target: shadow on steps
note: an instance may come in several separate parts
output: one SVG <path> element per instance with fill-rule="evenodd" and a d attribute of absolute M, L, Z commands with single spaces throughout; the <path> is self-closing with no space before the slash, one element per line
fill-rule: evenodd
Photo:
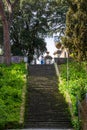
<path fill-rule="evenodd" d="M 41 64 L 40 66 L 30 66 L 29 71 L 30 75 L 29 78 L 29 82 L 27 90 L 26 108 L 25 117 L 25 121 L 24 128 L 53 128 L 62 129 L 67 128 L 65 129 L 72 128 L 72 126 L 70 120 L 70 115 L 68 109 L 68 107 L 62 94 L 61 95 L 58 89 L 58 82 L 53 65 L 49 66 L 43 66 L 42 70 L 41 68 Z M 51 69 L 51 73 L 49 75 L 48 71 L 50 71 Z"/>

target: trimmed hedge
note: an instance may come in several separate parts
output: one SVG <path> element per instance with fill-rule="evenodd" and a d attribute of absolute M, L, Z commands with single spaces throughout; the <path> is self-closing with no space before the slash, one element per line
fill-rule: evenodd
<path fill-rule="evenodd" d="M 22 101 L 22 93 L 23 87 L 26 83 L 26 71 L 25 64 L 23 63 L 19 63 L 21 64 L 12 64 L 11 66 L 7 66 L 3 64 L 0 64 L 0 128 L 8 127 L 12 127 L 15 123 L 17 125 L 20 119 L 20 109 Z"/>

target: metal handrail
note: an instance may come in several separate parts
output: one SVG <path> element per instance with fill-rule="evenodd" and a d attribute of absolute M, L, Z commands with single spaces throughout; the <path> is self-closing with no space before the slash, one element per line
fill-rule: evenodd
<path fill-rule="evenodd" d="M 81 103 L 78 98 L 77 96 L 77 101 L 78 113 L 78 117 L 80 117 L 80 111 L 82 111 L 82 112 L 85 117 L 85 111 Z M 87 92 L 84 100 L 86 101 L 87 104 Z"/>

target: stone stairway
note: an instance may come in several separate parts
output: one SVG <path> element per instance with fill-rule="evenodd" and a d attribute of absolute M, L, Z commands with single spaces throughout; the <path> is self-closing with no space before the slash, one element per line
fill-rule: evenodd
<path fill-rule="evenodd" d="M 29 65 L 29 72 L 31 77 L 32 75 L 35 76 L 42 76 L 40 77 L 45 76 L 53 76 L 57 73 L 55 73 L 55 69 L 53 64 L 49 65 L 43 64 L 44 65 L 37 64 L 39 65 Z"/>
<path fill-rule="evenodd" d="M 70 117 L 67 105 L 63 97 L 60 93 L 58 89 L 58 82 L 57 78 L 55 74 L 56 74 L 55 72 L 54 65 L 29 65 L 29 80 L 27 96 L 26 106 L 25 119 L 24 127 L 25 129 L 30 128 L 38 128 L 36 129 L 42 128 L 46 129 L 47 128 L 51 129 L 51 128 L 63 130 L 71 130 L 72 126 L 71 127 Z"/>

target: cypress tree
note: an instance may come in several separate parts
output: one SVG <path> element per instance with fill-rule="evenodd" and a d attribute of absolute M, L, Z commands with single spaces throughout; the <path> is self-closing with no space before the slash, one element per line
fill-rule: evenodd
<path fill-rule="evenodd" d="M 70 52 L 71 53 L 72 53 L 75 58 L 79 61 L 87 60 L 87 0 L 68 0 L 69 5 L 69 9 L 66 15 L 66 26 L 65 37 L 63 38 L 63 42 L 65 45 L 65 46 L 69 48 Z"/>

